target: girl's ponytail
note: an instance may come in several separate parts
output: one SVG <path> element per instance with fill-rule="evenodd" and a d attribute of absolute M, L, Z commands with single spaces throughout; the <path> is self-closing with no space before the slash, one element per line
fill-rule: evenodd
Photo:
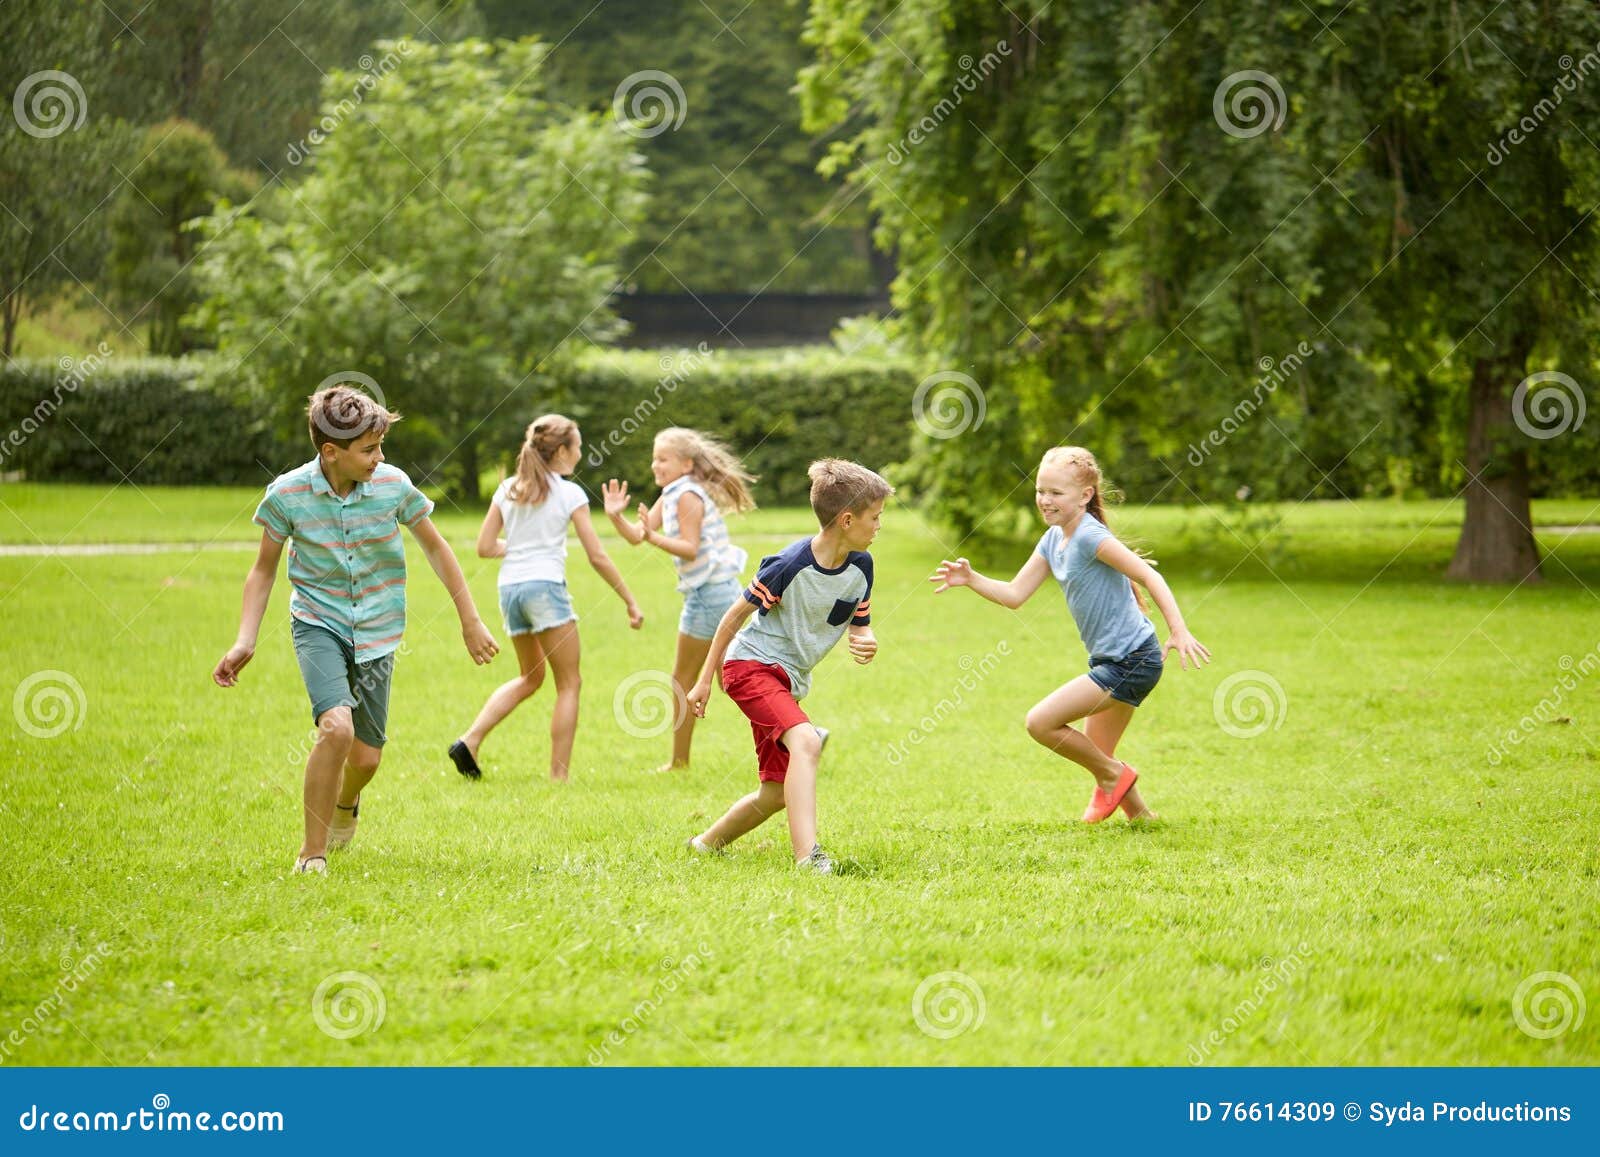
<path fill-rule="evenodd" d="M 516 475 L 508 491 L 511 500 L 519 504 L 539 505 L 549 496 L 550 463 L 560 449 L 571 444 L 577 433 L 576 423 L 563 415 L 548 414 L 538 418 L 527 427 L 523 444 L 518 454 Z"/>

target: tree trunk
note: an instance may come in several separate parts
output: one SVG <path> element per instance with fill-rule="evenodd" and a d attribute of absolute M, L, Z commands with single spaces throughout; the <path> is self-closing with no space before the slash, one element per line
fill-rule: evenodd
<path fill-rule="evenodd" d="M 481 496 L 479 486 L 479 461 L 477 444 L 474 438 L 470 437 L 457 449 L 457 456 L 462 469 L 462 477 L 460 485 L 460 497 L 471 509 L 481 504 Z"/>
<path fill-rule="evenodd" d="M 1532 529 L 1526 444 L 1513 424 L 1511 396 L 1523 375 L 1531 343 L 1518 334 L 1509 353 L 1499 357 L 1480 357 L 1475 361 L 1470 391 L 1467 460 L 1466 514 L 1456 552 L 1446 572 L 1447 578 L 1472 582 L 1515 583 L 1540 581 L 1540 561 Z"/>

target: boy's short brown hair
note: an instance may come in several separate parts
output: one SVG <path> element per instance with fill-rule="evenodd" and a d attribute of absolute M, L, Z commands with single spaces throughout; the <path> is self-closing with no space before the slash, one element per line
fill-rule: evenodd
<path fill-rule="evenodd" d="M 823 530 L 828 529 L 843 512 L 860 513 L 876 502 L 886 498 L 893 493 L 893 487 L 877 473 L 852 461 L 835 458 L 813 461 L 808 471 L 812 484 L 810 494 L 811 506 Z"/>
<path fill-rule="evenodd" d="M 347 386 L 336 385 L 318 391 L 310 396 L 307 409 L 308 427 L 313 445 L 319 452 L 324 444 L 331 443 L 345 449 L 362 436 L 374 433 L 382 436 L 401 416 L 365 393 Z"/>

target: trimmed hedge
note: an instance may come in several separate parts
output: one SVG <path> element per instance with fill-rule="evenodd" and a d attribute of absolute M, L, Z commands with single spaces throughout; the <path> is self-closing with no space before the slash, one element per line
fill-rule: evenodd
<path fill-rule="evenodd" d="M 726 441 L 760 479 L 754 493 L 762 505 L 805 505 L 809 495 L 808 464 L 819 457 L 849 457 L 879 471 L 908 457 L 912 427 L 912 397 L 921 374 L 910 361 L 842 358 L 827 347 L 791 348 L 706 354 L 700 351 L 599 351 L 583 356 L 559 390 L 551 407 L 577 420 L 584 436 L 584 457 L 574 477 L 595 494 L 608 477 L 626 478 L 642 498 L 654 492 L 649 466 L 654 432 L 669 426 L 694 427 Z"/>
<path fill-rule="evenodd" d="M 728 353 L 590 350 L 558 373 L 528 383 L 475 434 L 481 463 L 512 468 L 524 425 L 542 411 L 562 411 L 581 424 L 586 452 L 575 477 L 597 498 L 606 478 L 626 478 L 642 499 L 654 492 L 649 466 L 654 432 L 672 424 L 699 428 L 727 441 L 761 479 L 755 493 L 763 505 L 805 504 L 809 487 L 805 468 L 815 458 L 833 455 L 854 458 L 877 470 L 907 457 L 912 427 L 911 399 L 920 375 L 911 361 L 842 358 L 825 346 Z M 260 484 L 309 457 L 303 432 L 278 430 L 263 409 L 208 378 L 207 359 L 121 359 L 92 356 L 74 364 L 18 360 L 0 367 L 0 474 L 20 471 L 33 481 L 118 482 L 126 475 L 140 484 Z M 425 415 L 409 412 L 391 439 L 394 461 L 417 477 L 427 469 Z"/>

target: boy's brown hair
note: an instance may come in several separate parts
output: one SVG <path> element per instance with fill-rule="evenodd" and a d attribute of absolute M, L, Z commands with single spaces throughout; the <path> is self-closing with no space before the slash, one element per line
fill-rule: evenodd
<path fill-rule="evenodd" d="M 310 396 L 307 409 L 308 427 L 312 443 L 319 453 L 324 444 L 330 443 L 347 450 L 353 442 L 365 435 L 375 433 L 381 436 L 402 417 L 363 392 L 343 385 L 336 385 L 319 391 Z"/>
<path fill-rule="evenodd" d="M 886 498 L 894 492 L 893 487 L 877 473 L 854 462 L 836 458 L 814 461 L 807 471 L 812 483 L 810 495 L 811 506 L 822 528 L 827 531 L 844 512 L 860 513 L 878 501 Z"/>

